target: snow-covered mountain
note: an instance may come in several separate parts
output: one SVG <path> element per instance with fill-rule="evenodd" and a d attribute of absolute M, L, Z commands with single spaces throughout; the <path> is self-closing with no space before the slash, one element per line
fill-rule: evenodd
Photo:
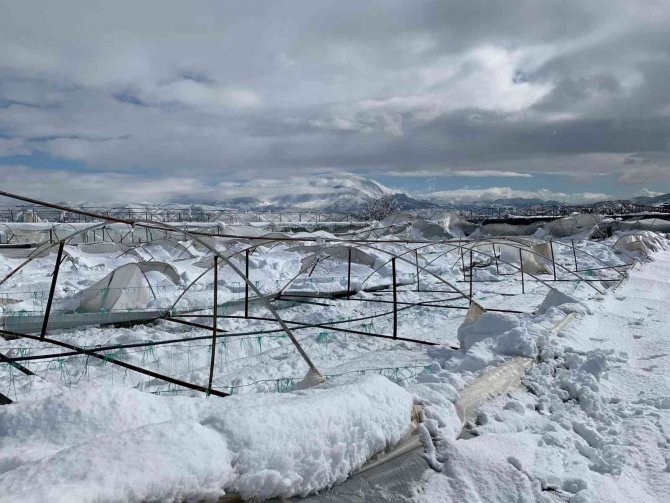
<path fill-rule="evenodd" d="M 205 203 L 218 206 L 234 207 L 239 209 L 260 210 L 298 210 L 344 212 L 354 211 L 372 199 L 384 196 L 391 196 L 399 192 L 371 179 L 351 174 L 310 177 L 288 177 L 284 179 L 263 179 L 246 182 L 227 182 L 219 184 L 216 188 L 216 200 L 203 201 L 196 196 L 179 199 L 180 203 Z"/>
<path fill-rule="evenodd" d="M 653 196 L 641 196 L 635 197 L 631 200 L 637 203 L 642 204 L 654 206 L 663 205 L 670 205 L 670 193 Z"/>
<path fill-rule="evenodd" d="M 82 207 L 128 208 L 149 209 L 175 209 L 266 211 L 304 211 L 350 213 L 363 213 L 372 200 L 386 196 L 394 208 L 404 211 L 454 210 L 458 209 L 473 210 L 480 208 L 528 208 L 534 206 L 565 204 L 554 197 L 543 199 L 535 197 L 511 197 L 496 197 L 477 199 L 458 197 L 460 191 L 413 194 L 388 187 L 378 181 L 358 175 L 344 173 L 315 176 L 260 179 L 242 182 L 222 182 L 214 185 L 205 193 L 193 193 L 164 204 L 142 203 L 63 203 L 67 206 Z M 647 196 L 637 197 L 628 200 L 600 201 L 598 205 L 618 207 L 630 203 L 657 205 L 670 203 L 670 194 L 651 197 Z"/>

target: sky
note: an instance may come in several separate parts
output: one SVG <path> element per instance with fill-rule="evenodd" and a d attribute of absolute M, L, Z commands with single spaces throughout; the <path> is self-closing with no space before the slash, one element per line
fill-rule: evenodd
<path fill-rule="evenodd" d="M 248 193 L 291 179 L 287 190 L 301 191 L 300 180 L 354 173 L 413 194 L 443 198 L 559 197 L 573 202 L 670 192 L 670 0 L 454 1 L 338 0 L 240 1 L 22 1 L 0 0 L 0 186 L 5 190 L 50 200 L 163 202 L 201 195 L 209 199 L 231 194 L 230 187 L 244 187 Z"/>

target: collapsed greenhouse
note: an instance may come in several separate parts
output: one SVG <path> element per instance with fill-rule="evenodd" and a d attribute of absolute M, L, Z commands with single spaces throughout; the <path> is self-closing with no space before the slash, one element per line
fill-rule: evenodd
<path fill-rule="evenodd" d="M 251 457 L 231 470 L 201 467 L 194 487 L 182 482 L 177 497 L 202 498 L 217 490 L 244 498 L 304 496 L 341 482 L 405 444 L 424 450 L 431 407 L 454 408 L 459 433 L 487 394 L 508 390 L 538 358 L 537 337 L 553 337 L 585 301 L 607 295 L 625 280 L 631 268 L 667 246 L 664 224 L 627 225 L 592 215 L 574 215 L 547 223 L 521 226 L 510 224 L 476 225 L 456 217 L 431 221 L 400 215 L 344 230 L 317 222 L 311 231 L 278 232 L 270 225 L 216 222 L 179 224 L 90 214 L 93 223 L 4 223 L 0 229 L 0 401 L 8 405 L 55 400 L 70 413 L 77 407 L 63 393 L 75 390 L 94 402 L 104 395 L 145 413 L 144 395 L 172 400 L 159 415 L 164 422 L 179 415 L 198 416 L 183 400 L 237 405 L 212 405 L 203 413 L 227 442 L 214 457 L 229 468 L 241 433 L 231 433 L 225 415 L 250 422 L 248 436 L 263 440 L 267 467 Z M 304 430 L 325 420 L 313 410 L 330 411 L 334 429 L 379 428 L 378 435 L 349 438 L 361 451 L 342 453 L 342 462 L 326 474 L 288 457 L 305 456 L 305 442 L 314 442 L 326 449 L 337 449 L 325 439 L 293 439 L 292 429 Z M 425 383 L 443 382 L 462 397 L 434 399 Z M 187 429 L 179 433 L 199 445 L 219 446 L 206 432 Z M 301 448 L 301 454 L 274 444 L 270 437 L 288 434 Z M 498 377 L 476 392 L 477 380 L 493 370 Z M 501 335 L 483 349 L 480 343 L 492 337 L 487 322 Z M 156 496 L 139 483 L 138 499 Z M 421 408 L 404 389 L 424 398 Z M 38 457 L 22 450 L 23 464 Z M 173 433 L 152 430 L 151 435 L 174 437 Z M 43 203 L 59 211 L 85 212 Z"/>

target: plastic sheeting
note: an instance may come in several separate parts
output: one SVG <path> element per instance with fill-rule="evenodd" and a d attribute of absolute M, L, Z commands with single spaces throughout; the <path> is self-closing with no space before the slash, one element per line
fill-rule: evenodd
<path fill-rule="evenodd" d="M 548 271 L 541 257 L 546 257 L 544 246 L 541 244 L 525 246 L 521 245 L 515 245 L 495 244 L 496 252 L 502 261 L 512 264 L 518 264 L 524 273 L 537 274 L 547 273 Z M 549 257 L 549 261 L 551 256 L 549 251 Z"/>
<path fill-rule="evenodd" d="M 375 269 L 376 258 L 354 247 L 350 247 L 343 245 L 334 245 L 332 246 L 314 247 L 316 246 L 308 247 L 292 248 L 291 251 L 302 251 L 315 252 L 310 255 L 302 259 L 301 273 L 312 268 L 320 260 L 328 257 L 332 257 L 348 263 L 349 257 L 349 251 L 351 251 L 351 263 L 363 265 Z"/>
<path fill-rule="evenodd" d="M 602 221 L 601 215 L 587 214 L 574 214 L 574 215 L 549 222 L 543 226 L 543 230 L 548 234 L 557 238 L 577 235 L 582 234 L 590 235 L 596 229 L 597 229 Z"/>
<path fill-rule="evenodd" d="M 442 226 L 437 223 L 421 219 L 416 219 L 412 224 L 409 231 L 409 236 L 411 239 L 426 240 L 440 240 L 453 238 L 454 236 Z"/>
<path fill-rule="evenodd" d="M 658 237 L 649 231 L 640 231 L 633 234 L 628 234 L 621 237 L 614 243 L 613 247 L 617 250 L 624 251 L 622 250 L 633 252 L 640 252 L 646 255 L 650 250 L 655 251 L 658 249 L 659 245 Z"/>
<path fill-rule="evenodd" d="M 161 261 L 162 260 L 180 260 L 194 258 L 196 255 L 189 249 L 178 241 L 166 240 L 156 240 L 145 244 L 135 249 L 136 253 L 143 258 Z M 146 254 L 147 256 L 142 256 Z"/>
<path fill-rule="evenodd" d="M 627 231 L 642 230 L 658 232 L 670 233 L 670 221 L 657 218 L 653 218 L 649 219 L 645 219 L 621 221 L 608 222 L 609 227 L 615 230 Z"/>
<path fill-rule="evenodd" d="M 121 310 L 143 309 L 147 307 L 153 295 L 150 283 L 146 275 L 149 272 L 159 272 L 166 276 L 174 283 L 179 283 L 179 276 L 174 268 L 168 264 L 146 262 L 126 264 L 116 269 L 102 279 L 80 293 L 78 312 L 91 312 Z"/>
<path fill-rule="evenodd" d="M 495 223 L 485 224 L 480 227 L 481 234 L 487 236 L 529 236 L 533 234 L 543 225 L 540 221 L 532 224 L 521 224 L 499 223 Z"/>

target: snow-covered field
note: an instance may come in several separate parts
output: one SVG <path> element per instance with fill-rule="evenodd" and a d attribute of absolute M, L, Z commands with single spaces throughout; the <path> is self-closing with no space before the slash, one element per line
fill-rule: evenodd
<path fill-rule="evenodd" d="M 247 498 L 306 495 L 343 481 L 374 455 L 391 448 L 412 431 L 413 404 L 422 406 L 420 427 L 431 467 L 412 492 L 421 501 L 605 501 L 663 501 L 669 496 L 670 429 L 667 334 L 670 322 L 666 299 L 670 294 L 670 256 L 661 235 L 621 241 L 620 234 L 599 242 L 578 234 L 552 240 L 555 272 L 541 231 L 534 240 L 432 240 L 410 228 L 404 239 L 396 233 L 375 242 L 321 232 L 291 234 L 291 241 L 252 241 L 241 238 L 210 238 L 209 242 L 243 272 L 249 246 L 249 279 L 271 302 L 327 383 L 299 391 L 309 367 L 269 311 L 252 298 L 248 318 L 244 318 L 244 281 L 223 263 L 218 274 L 218 327 L 212 388 L 235 396 L 211 396 L 115 365 L 120 361 L 185 382 L 207 386 L 211 357 L 211 330 L 164 319 L 129 326 L 72 324 L 72 320 L 124 316 L 128 321 L 148 312 L 210 326 L 213 309 L 213 259 L 209 248 L 184 236 L 158 236 L 149 243 L 90 243 L 78 238 L 65 246 L 47 338 L 106 355 L 101 360 L 42 341 L 22 338 L 0 339 L 0 354 L 31 370 L 32 376 L 0 361 L 0 393 L 15 403 L 0 407 L 0 499 L 8 501 L 211 500 L 232 492 Z M 0 312 L 5 330 L 24 332 L 44 316 L 55 258 L 53 247 L 0 284 Z M 489 401 L 466 429 L 468 439 L 458 439 L 462 425 L 455 408 L 460 394 L 477 376 L 514 356 L 538 360 L 524 379 L 524 387 Z M 18 268 L 25 258 L 0 253 L 0 278 Z M 467 321 L 471 255 L 473 300 L 489 312 Z M 393 340 L 393 268 L 395 264 L 398 340 Z M 550 331 L 570 311 L 578 315 L 558 336 Z M 632 262 L 631 276 L 613 291 Z M 654 261 L 650 261 L 637 243 L 644 241 Z M 125 233 L 110 225 L 108 239 Z"/>
<path fill-rule="evenodd" d="M 586 303 L 593 314 L 581 316 L 556 337 L 547 341 L 541 350 L 538 364 L 527 374 L 520 389 L 492 400 L 484 406 L 471 429 L 474 438 L 456 441 L 449 430 L 438 438 L 437 459 L 443 462 L 441 473 L 430 472 L 416 489 L 416 501 L 633 501 L 638 502 L 667 501 L 670 496 L 670 355 L 668 338 L 670 334 L 670 252 L 655 254 L 654 262 L 633 269 L 628 280 L 616 291 Z"/>

